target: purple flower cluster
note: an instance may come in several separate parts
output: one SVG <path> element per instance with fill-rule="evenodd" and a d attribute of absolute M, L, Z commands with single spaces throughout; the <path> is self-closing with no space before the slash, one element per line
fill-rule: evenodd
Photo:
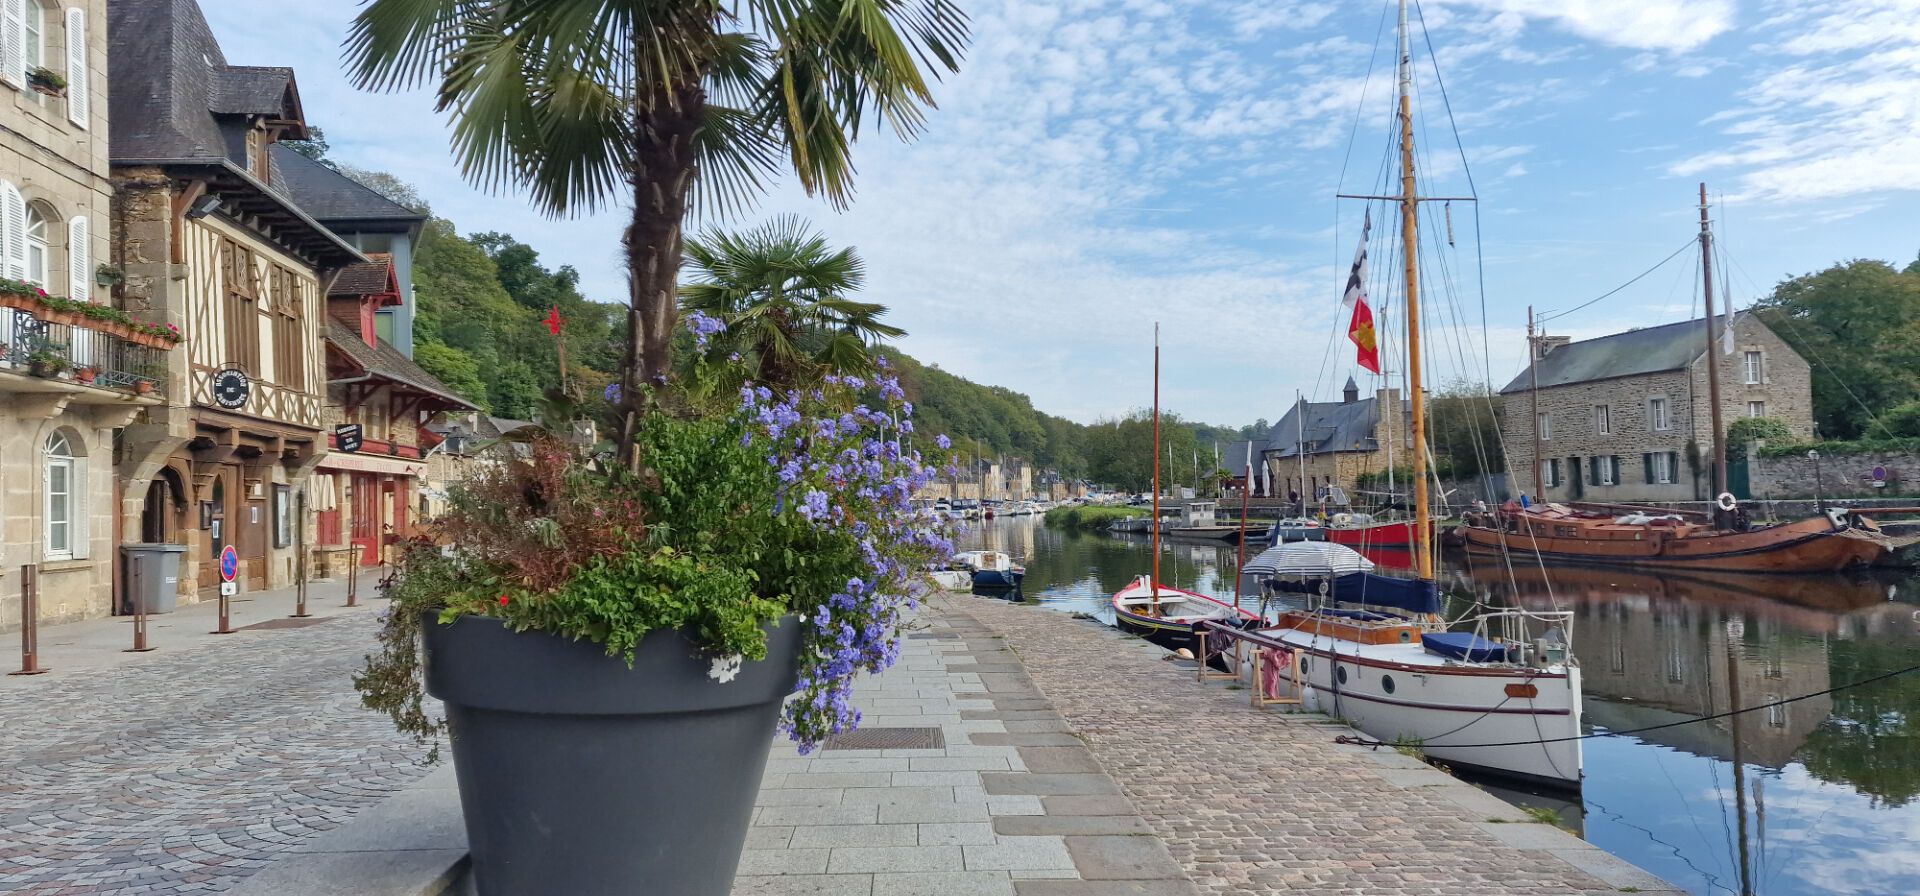
<path fill-rule="evenodd" d="M 692 332 L 697 348 L 703 351 L 707 349 L 713 336 L 725 331 L 728 327 L 725 322 L 698 310 L 688 311 L 685 317 L 685 326 Z"/>
<path fill-rule="evenodd" d="M 897 378 L 884 370 L 870 381 L 852 376 L 828 377 L 823 388 L 780 396 L 761 386 L 741 389 L 741 413 L 749 428 L 744 438 L 767 447 L 766 461 L 777 471 L 781 489 L 774 513 L 793 513 L 822 532 L 849 537 L 858 549 L 861 570 L 807 614 L 799 699 L 788 702 L 781 725 L 806 754 L 828 736 L 856 727 L 861 717 L 849 700 L 857 672 L 877 673 L 889 667 L 899 655 L 898 627 L 902 612 L 913 607 L 915 588 L 929 562 L 951 556 L 953 547 L 945 521 L 912 505 L 912 496 L 935 478 L 936 471 L 923 463 L 920 454 L 902 443 L 911 415 Z M 876 408 L 857 402 L 857 394 L 871 386 L 882 397 Z"/>

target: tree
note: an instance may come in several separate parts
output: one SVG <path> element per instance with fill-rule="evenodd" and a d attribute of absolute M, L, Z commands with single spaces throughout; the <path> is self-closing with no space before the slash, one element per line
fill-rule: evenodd
<path fill-rule="evenodd" d="M 325 158 L 330 149 L 323 130 L 318 126 L 309 126 L 309 139 L 281 141 L 282 145 L 308 158 L 330 167 L 338 167 L 333 163 Z"/>
<path fill-rule="evenodd" d="M 1433 452 L 1448 476 L 1463 478 L 1504 471 L 1505 462 L 1499 422 L 1502 398 L 1489 392 L 1485 384 L 1462 379 L 1433 394 L 1429 403 L 1428 436 Z"/>
<path fill-rule="evenodd" d="M 826 374 L 868 375 L 876 366 L 872 346 L 878 339 L 902 336 L 906 331 L 880 322 L 886 306 L 847 298 L 864 284 L 864 265 L 853 248 L 831 249 L 823 236 L 796 217 L 783 216 L 755 229 L 738 233 L 711 229 L 688 243 L 687 254 L 695 281 L 681 287 L 682 309 L 715 319 L 726 327 L 707 344 L 705 356 L 723 362 L 709 367 L 782 390 L 812 385 Z M 730 393 L 738 382 L 720 384 Z"/>
<path fill-rule="evenodd" d="M 685 217 L 695 203 L 726 212 L 759 193 L 784 161 L 806 190 L 839 208 L 851 198 L 851 144 L 875 117 L 904 138 L 917 133 L 933 100 L 926 70 L 955 70 L 968 33 L 965 16 L 951 0 L 900 3 L 893 0 L 665 0 L 644 4 L 613 0 L 370 0 L 353 22 L 345 51 L 354 78 L 361 87 L 392 90 L 434 83 L 441 111 L 452 113 L 454 157 L 468 178 L 488 187 L 519 186 L 543 212 L 561 216 L 629 200 L 633 206 L 624 239 L 630 282 L 628 335 L 622 374 L 620 452 L 630 465 L 644 387 L 663 382 L 670 372 Z"/>
<path fill-rule="evenodd" d="M 1854 260 L 1817 272 L 1785 280 L 1755 306 L 1758 317 L 1811 365 L 1815 422 L 1820 436 L 1831 440 L 1888 436 L 1872 424 L 1874 414 L 1920 396 L 1920 270 L 1900 271 L 1883 261 Z"/>
<path fill-rule="evenodd" d="M 431 210 L 429 205 L 414 186 L 387 172 L 361 168 L 353 165 L 328 161 L 327 163 L 340 173 L 397 204 L 421 215 L 431 215 Z"/>

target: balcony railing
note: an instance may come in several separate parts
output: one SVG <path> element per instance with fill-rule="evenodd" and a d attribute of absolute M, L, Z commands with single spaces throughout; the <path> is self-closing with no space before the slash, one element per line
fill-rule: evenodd
<path fill-rule="evenodd" d="M 137 343 L 104 329 L 114 325 L 85 318 L 76 323 L 53 322 L 45 312 L 20 308 L 0 308 L 0 370 L 137 393 L 164 392 L 167 350 Z"/>

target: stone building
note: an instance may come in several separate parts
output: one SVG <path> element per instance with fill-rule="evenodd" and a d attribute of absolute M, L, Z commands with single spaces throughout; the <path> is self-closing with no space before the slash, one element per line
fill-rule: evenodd
<path fill-rule="evenodd" d="M 1810 370 L 1806 361 L 1752 314 L 1733 318 L 1733 350 L 1707 353 L 1704 319 L 1641 329 L 1577 342 L 1561 337 L 1536 337 L 1536 371 L 1522 370 L 1503 390 L 1502 437 L 1517 489 L 1553 501 L 1620 502 L 1711 499 L 1711 413 L 1707 405 L 1709 357 L 1718 362 L 1724 425 L 1742 418 L 1765 416 L 1782 420 L 1800 440 L 1813 437 Z M 1534 433 L 1540 436 L 1539 487 L 1535 487 Z M 1537 419 L 1534 415 L 1533 383 L 1538 376 Z"/>
<path fill-rule="evenodd" d="M 322 358 L 325 285 L 337 270 L 368 259 L 304 211 L 281 188 L 271 148 L 280 140 L 309 137 L 291 69 L 230 65 L 194 0 L 115 0 L 109 7 L 110 75 L 128 88 L 112 91 L 113 250 L 125 277 L 120 300 L 143 317 L 177 326 L 186 338 L 167 364 L 165 404 L 147 409 L 123 436 L 117 467 L 123 491 L 120 530 L 125 538 L 186 544 L 179 591 L 187 601 L 218 593 L 217 559 L 228 544 L 237 548 L 241 591 L 287 585 L 296 573 L 296 496 L 327 449 L 323 429 L 328 377 Z"/>
<path fill-rule="evenodd" d="M 1366 504 L 1357 485 L 1360 475 L 1385 473 L 1390 467 L 1407 468 L 1411 463 L 1408 437 L 1410 408 L 1397 389 L 1379 389 L 1373 397 L 1361 398 L 1357 384 L 1349 377 L 1340 402 L 1297 401 L 1270 429 L 1260 453 L 1268 467 L 1273 496 L 1284 499 L 1296 493 L 1310 503 L 1340 503 L 1343 494 L 1349 503 Z"/>
<path fill-rule="evenodd" d="M 7 280 L 0 301 L 0 629 L 20 626 L 24 566 L 37 566 L 40 620 L 63 621 L 107 614 L 115 597 L 113 433 L 144 407 L 158 403 L 150 376 L 172 342 L 135 334 L 125 320 L 61 310 L 39 298 L 41 294 L 106 306 L 112 303 L 106 262 L 113 193 L 109 165 L 107 3 L 103 0 L 14 0 L 0 21 L 0 278 Z"/>
<path fill-rule="evenodd" d="M 405 356 L 376 332 L 379 310 L 401 304 L 401 289 L 392 257 L 375 252 L 366 263 L 349 265 L 334 276 L 328 290 L 326 343 L 328 392 L 326 415 L 328 452 L 321 458 L 308 486 L 309 508 L 316 514 L 313 550 L 318 575 L 337 574 L 347 563 L 369 568 L 386 562 L 386 546 L 408 537 L 429 508 L 417 506 L 429 477 L 427 453 L 438 439 L 423 426 L 445 411 L 475 411 L 474 406 Z"/>

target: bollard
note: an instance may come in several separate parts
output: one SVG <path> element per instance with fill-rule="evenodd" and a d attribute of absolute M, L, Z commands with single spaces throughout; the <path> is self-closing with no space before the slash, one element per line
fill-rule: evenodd
<path fill-rule="evenodd" d="M 22 635 L 22 667 L 9 675 L 35 675 L 47 673 L 49 669 L 38 664 L 37 636 L 38 597 L 37 590 L 37 566 L 30 564 L 21 566 L 21 594 L 23 618 Z"/>
<path fill-rule="evenodd" d="M 218 616 L 219 628 L 209 633 L 214 634 L 231 634 L 236 632 L 230 626 L 230 598 L 222 582 L 218 599 Z"/>
<path fill-rule="evenodd" d="M 300 521 L 296 529 L 296 563 L 296 609 L 290 618 L 305 618 L 311 615 L 307 610 L 307 552 L 305 546 L 306 493 L 304 486 L 298 491 L 296 517 Z"/>
<path fill-rule="evenodd" d="M 348 561 L 347 606 L 352 607 L 357 606 L 358 566 L 358 558 L 350 555 Z"/>
<path fill-rule="evenodd" d="M 148 636 L 144 597 L 143 564 L 136 562 L 130 565 L 130 575 L 132 582 L 134 613 L 134 628 L 133 645 L 126 652 L 148 652 L 156 648 L 148 645 Z"/>

